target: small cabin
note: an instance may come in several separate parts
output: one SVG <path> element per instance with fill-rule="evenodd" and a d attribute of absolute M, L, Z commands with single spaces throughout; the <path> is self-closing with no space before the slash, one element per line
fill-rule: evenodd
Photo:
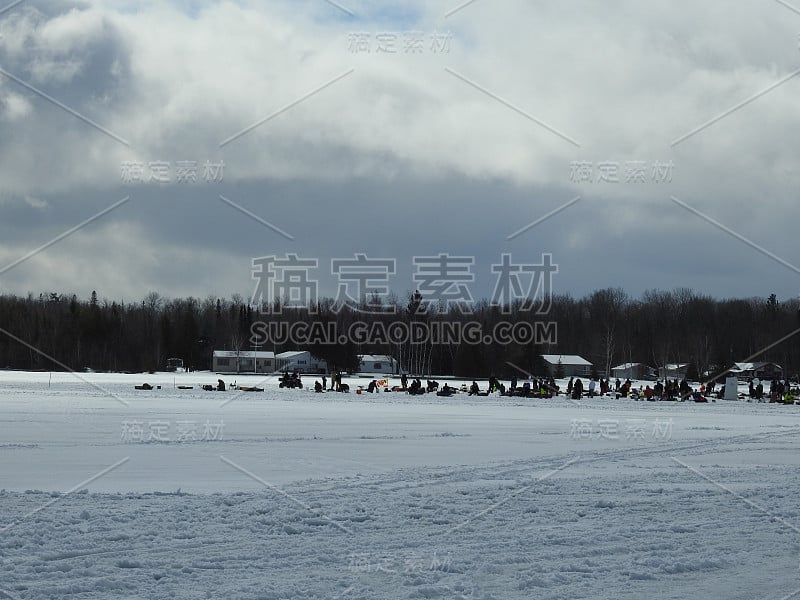
<path fill-rule="evenodd" d="M 636 380 L 655 380 L 657 377 L 657 370 L 643 363 L 625 363 L 612 368 L 612 377 L 623 380 L 627 379 Z"/>
<path fill-rule="evenodd" d="M 672 364 L 666 364 L 659 368 L 658 374 L 660 379 L 664 379 L 681 380 L 685 379 L 689 367 L 689 363 L 676 363 Z"/>
<path fill-rule="evenodd" d="M 548 354 L 542 356 L 551 376 L 555 377 L 560 369 L 563 373 L 563 377 L 590 377 L 594 365 L 589 361 L 578 355 L 552 355 Z"/>
<path fill-rule="evenodd" d="M 359 364 L 358 369 L 358 373 L 377 374 L 399 374 L 398 361 L 389 355 L 358 355 Z"/>
<path fill-rule="evenodd" d="M 755 378 L 768 381 L 775 379 L 783 379 L 783 370 L 781 366 L 772 362 L 739 362 L 734 364 L 734 367 L 730 369 L 730 373 L 739 379 L 745 381 Z"/>
<path fill-rule="evenodd" d="M 277 371 L 285 371 L 303 373 L 327 373 L 328 369 L 327 362 L 314 356 L 308 351 L 287 351 L 276 354 Z"/>

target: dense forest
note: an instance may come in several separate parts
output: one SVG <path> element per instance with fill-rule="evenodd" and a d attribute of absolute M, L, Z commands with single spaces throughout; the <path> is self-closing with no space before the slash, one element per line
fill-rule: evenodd
<path fill-rule="evenodd" d="M 689 363 L 694 378 L 730 367 L 736 360 L 772 360 L 782 365 L 790 375 L 800 371 L 800 335 L 790 335 L 800 327 L 800 303 L 795 299 L 780 303 L 777 298 L 715 299 L 684 289 L 647 292 L 635 300 L 622 290 L 609 288 L 578 299 L 565 295 L 555 296 L 546 316 L 524 311 L 518 305 L 505 310 L 482 301 L 474 305 L 469 315 L 455 307 L 443 313 L 420 310 L 419 301 L 412 296 L 394 305 L 394 314 L 375 314 L 334 305 L 332 298 L 320 301 L 314 311 L 284 309 L 278 314 L 266 314 L 236 294 L 232 298 L 168 299 L 151 292 L 144 300 L 133 303 L 99 300 L 95 291 L 86 299 L 56 293 L 0 296 L 0 368 L 47 370 L 147 371 L 164 369 L 169 357 L 179 357 L 192 369 L 210 369 L 212 350 L 307 350 L 328 361 L 330 368 L 355 369 L 358 354 L 389 354 L 413 374 L 451 374 L 464 377 L 511 376 L 516 367 L 538 375 L 545 374 L 541 354 L 579 354 L 593 362 L 599 375 L 622 362 L 643 362 L 655 367 L 670 363 Z M 328 344 L 312 340 L 307 344 L 265 343 L 254 336 L 254 323 L 274 321 L 336 324 L 341 332 L 354 322 L 388 321 L 453 323 L 480 322 L 488 332 L 500 321 L 555 323 L 555 337 L 546 343 L 488 340 L 470 344 L 428 340 L 424 343 L 396 343 L 383 339 L 337 339 Z"/>

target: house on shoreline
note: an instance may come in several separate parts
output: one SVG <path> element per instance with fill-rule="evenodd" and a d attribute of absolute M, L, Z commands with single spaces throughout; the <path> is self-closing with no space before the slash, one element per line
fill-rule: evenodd
<path fill-rule="evenodd" d="M 625 379 L 640 380 L 655 380 L 657 377 L 657 370 L 643 363 L 625 363 L 612 368 L 612 377 L 623 380 Z"/>
<path fill-rule="evenodd" d="M 386 355 L 358 355 L 358 373 L 395 375 L 400 373 L 400 371 L 397 360 L 390 356 Z"/>
<path fill-rule="evenodd" d="M 326 361 L 315 357 L 309 351 L 288 351 L 276 354 L 271 351 L 229 350 L 214 350 L 212 357 L 212 371 L 221 374 L 269 374 L 287 371 L 296 371 L 300 373 L 326 373 L 328 369 Z"/>
<path fill-rule="evenodd" d="M 658 373 L 659 379 L 672 379 L 683 380 L 686 376 L 689 365 L 689 363 L 680 363 L 676 364 L 666 364 L 659 368 Z"/>
<path fill-rule="evenodd" d="M 590 377 L 593 367 L 592 363 L 580 356 L 576 355 L 556 355 L 546 354 L 548 355 L 541 355 L 550 373 L 554 378 L 559 370 L 559 364 L 564 377 Z"/>
<path fill-rule="evenodd" d="M 745 381 L 753 378 L 757 378 L 762 380 L 783 379 L 783 370 L 781 366 L 772 362 L 738 362 L 728 371 L 731 375 Z"/>
<path fill-rule="evenodd" d="M 285 371 L 303 373 L 328 373 L 328 368 L 327 362 L 323 359 L 319 359 L 314 356 L 308 351 L 286 351 L 276 355 L 277 371 Z"/>

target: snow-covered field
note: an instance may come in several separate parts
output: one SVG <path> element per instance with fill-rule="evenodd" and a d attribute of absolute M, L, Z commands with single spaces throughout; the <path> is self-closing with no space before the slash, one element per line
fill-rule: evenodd
<path fill-rule="evenodd" d="M 316 394 L 309 390 L 278 390 L 276 379 L 237 377 L 239 385 L 263 385 L 264 393 L 203 392 L 198 385 L 215 383 L 218 376 L 208 373 L 139 375 L 0 372 L 0 598 L 498 598 L 800 598 L 800 407 L 718 401 L 710 404 L 640 402 L 602 398 L 573 401 L 397 394 Z M 134 384 L 162 385 L 151 391 L 135 391 Z"/>

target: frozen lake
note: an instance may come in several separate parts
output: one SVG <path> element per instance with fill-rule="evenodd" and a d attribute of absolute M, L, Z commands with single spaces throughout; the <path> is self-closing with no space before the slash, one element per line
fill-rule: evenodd
<path fill-rule="evenodd" d="M 681 598 L 787 598 L 800 590 L 799 407 L 719 401 L 710 404 L 640 402 L 602 398 L 574 401 L 398 394 L 316 394 L 309 390 L 280 390 L 274 377 L 223 377 L 228 382 L 266 387 L 264 393 L 204 392 L 198 386 L 217 382 L 213 373 L 134 375 L 0 372 L 0 453 L 3 579 L 0 597 L 241 598 Z M 139 392 L 133 386 L 146 382 L 162 388 Z M 369 380 L 349 379 L 352 390 Z"/>

